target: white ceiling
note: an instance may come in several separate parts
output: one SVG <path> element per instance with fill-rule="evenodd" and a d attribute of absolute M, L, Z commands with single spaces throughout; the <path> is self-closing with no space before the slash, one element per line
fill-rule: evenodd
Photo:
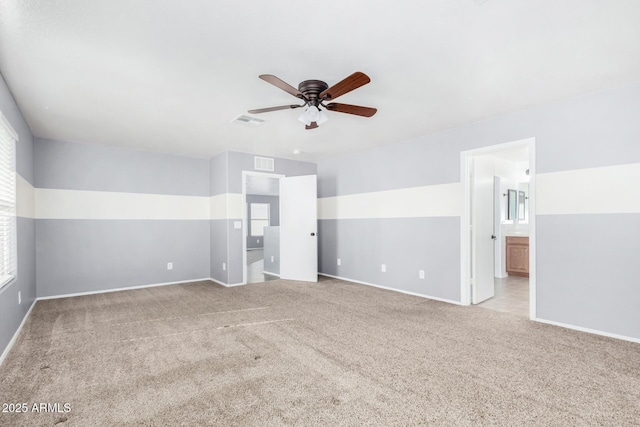
<path fill-rule="evenodd" d="M 326 0 L 230 1 L 190 0 L 0 0 L 0 69 L 36 136 L 71 141 L 116 145 L 206 158 L 228 149 L 312 161 L 390 143 L 560 99 L 640 80 L 640 1 L 634 0 L 487 0 L 397 0 L 393 2 Z M 297 99 L 257 78 L 260 73 L 274 74 L 294 86 L 304 79 L 321 79 L 332 85 L 357 70 L 367 73 L 373 82 L 337 99 L 341 102 L 379 108 L 371 119 L 328 111 L 330 121 L 309 132 L 296 119 L 302 110 L 289 110 L 260 114 L 267 122 L 256 128 L 232 124 L 231 120 L 250 109 L 296 103 Z"/>

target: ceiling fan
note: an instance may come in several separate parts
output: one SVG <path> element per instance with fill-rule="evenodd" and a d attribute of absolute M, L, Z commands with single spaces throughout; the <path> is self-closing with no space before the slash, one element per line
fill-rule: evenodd
<path fill-rule="evenodd" d="M 304 101 L 303 105 L 287 105 L 250 110 L 248 112 L 254 114 L 289 109 L 308 107 L 298 120 L 305 123 L 305 129 L 314 129 L 329 119 L 321 108 L 322 107 L 327 110 L 367 117 L 372 117 L 378 110 L 374 108 L 331 102 L 327 104 L 325 103 L 369 83 L 370 79 L 367 75 L 361 72 L 356 72 L 330 87 L 324 81 L 316 80 L 307 80 L 300 83 L 297 89 L 275 76 L 268 74 L 259 75 L 259 78 L 279 88 Z"/>

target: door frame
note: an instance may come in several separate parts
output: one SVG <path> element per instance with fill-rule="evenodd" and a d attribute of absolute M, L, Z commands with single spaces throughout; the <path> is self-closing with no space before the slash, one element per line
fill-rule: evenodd
<path fill-rule="evenodd" d="M 470 161 L 472 157 L 482 155 L 489 155 L 496 152 L 526 146 L 529 150 L 529 271 L 529 318 L 535 321 L 537 313 L 536 287 L 536 188 L 535 137 L 534 137 L 468 150 L 461 152 L 460 162 L 461 181 L 463 185 L 463 197 L 461 219 L 461 301 L 462 305 L 471 305 L 471 299 L 471 240 L 470 236 L 471 230 L 471 174 Z"/>
<path fill-rule="evenodd" d="M 242 170 L 242 199 L 243 203 L 242 212 L 243 240 L 242 247 L 243 255 L 242 253 L 243 265 L 243 277 L 242 284 L 247 284 L 247 248 L 248 226 L 247 192 L 247 176 L 256 176 L 268 178 L 275 178 L 280 179 L 286 176 L 285 175 L 272 173 L 262 172 L 248 171 Z"/>

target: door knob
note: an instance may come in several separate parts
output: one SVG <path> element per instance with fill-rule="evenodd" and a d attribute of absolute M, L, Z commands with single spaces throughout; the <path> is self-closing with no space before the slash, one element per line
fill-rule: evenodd
<path fill-rule="evenodd" d="M 494 241 L 495 240 L 498 238 L 494 235 L 491 235 L 491 237 Z"/>
<path fill-rule="evenodd" d="M 315 236 L 315 232 L 314 234 L 313 232 L 309 235 L 314 236 Z"/>

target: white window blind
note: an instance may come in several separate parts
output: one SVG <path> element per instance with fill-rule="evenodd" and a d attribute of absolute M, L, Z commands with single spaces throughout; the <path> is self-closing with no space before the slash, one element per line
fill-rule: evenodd
<path fill-rule="evenodd" d="M 2 287 L 11 281 L 16 276 L 17 262 L 16 217 L 16 186 L 15 163 L 16 162 L 15 147 L 17 139 L 17 135 L 0 112 L 0 287 Z"/>

